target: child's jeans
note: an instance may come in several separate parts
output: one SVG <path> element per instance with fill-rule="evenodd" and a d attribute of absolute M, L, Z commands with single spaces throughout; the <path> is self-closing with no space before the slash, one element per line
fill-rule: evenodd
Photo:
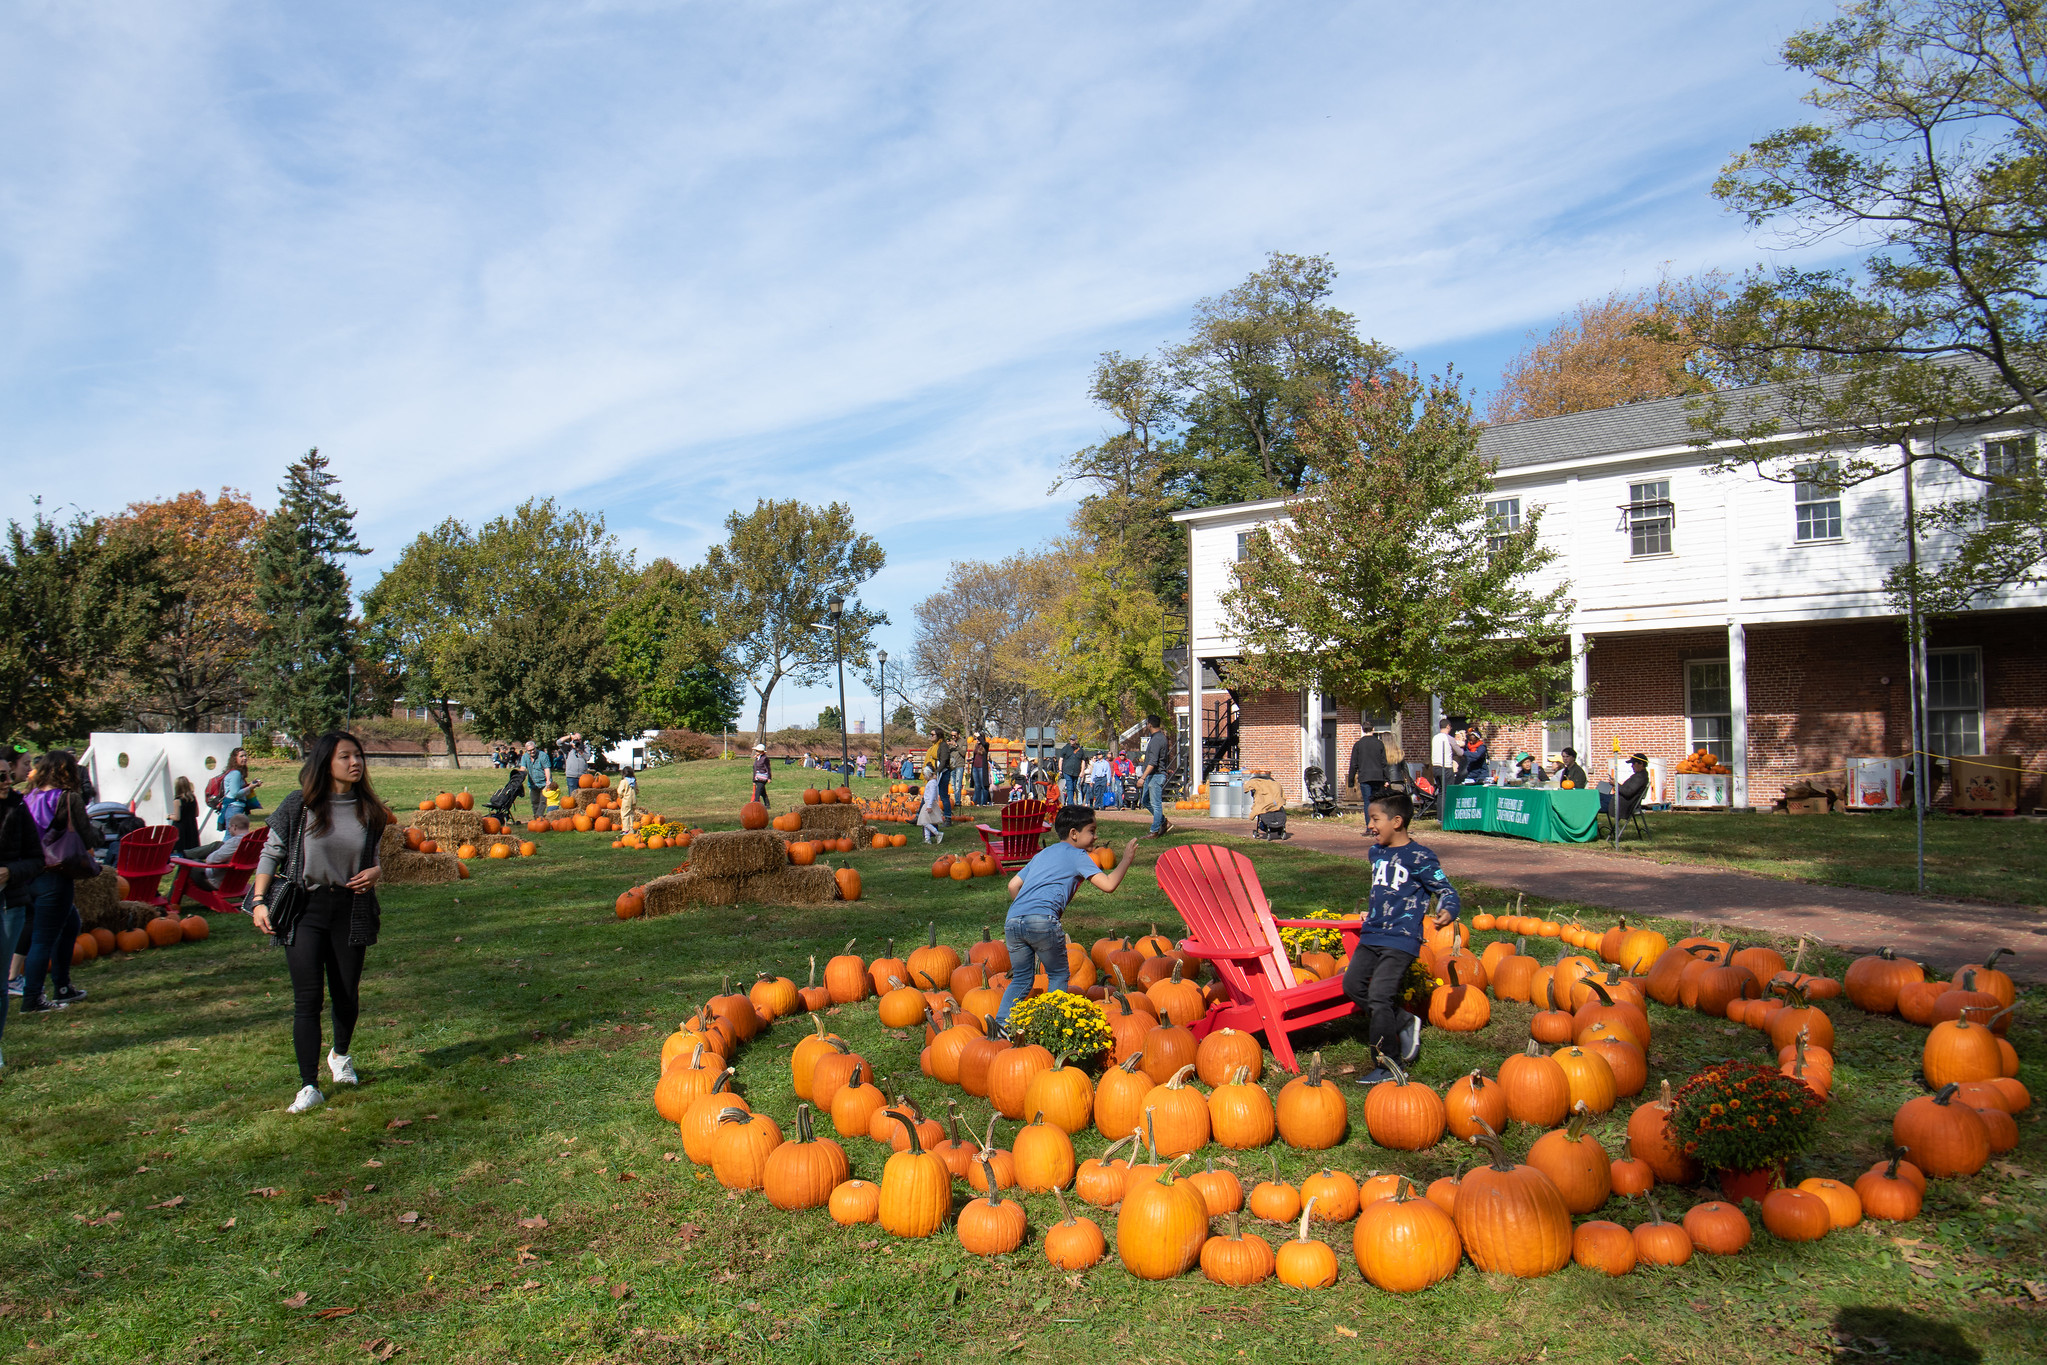
<path fill-rule="evenodd" d="M 1005 944 L 1010 958 L 1009 981 L 998 1006 L 997 1018 L 1006 1024 L 1012 1008 L 1033 988 L 1036 971 L 1041 964 L 1047 973 L 1047 992 L 1064 991 L 1070 980 L 1066 938 L 1060 919 L 1052 915 L 1030 915 L 1007 920 L 1005 927 Z"/>
<path fill-rule="evenodd" d="M 1417 955 L 1397 949 L 1361 944 L 1354 950 L 1343 979 L 1344 994 L 1367 1018 L 1367 1035 L 1371 1047 L 1398 1062 L 1402 1052 L 1400 1036 L 1403 1012 L 1398 1002 L 1402 980 Z"/>

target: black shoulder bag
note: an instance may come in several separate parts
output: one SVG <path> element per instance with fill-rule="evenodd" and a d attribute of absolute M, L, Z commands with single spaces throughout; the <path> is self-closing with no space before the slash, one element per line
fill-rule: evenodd
<path fill-rule="evenodd" d="M 291 874 L 274 879 L 268 900 L 273 938 L 281 940 L 288 938 L 305 911 L 308 898 L 305 888 L 297 879 L 303 865 L 304 823 L 305 815 L 302 807 L 297 814 L 297 847 L 295 854 L 281 859 L 280 870 Z"/>

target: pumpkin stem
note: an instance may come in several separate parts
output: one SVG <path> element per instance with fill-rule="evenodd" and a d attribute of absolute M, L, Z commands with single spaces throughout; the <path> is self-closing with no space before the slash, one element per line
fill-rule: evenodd
<path fill-rule="evenodd" d="M 1404 1086 L 1408 1083 L 1407 1074 L 1393 1059 L 1380 1050 L 1374 1047 L 1373 1054 L 1378 1063 L 1392 1074 L 1396 1086 Z"/>
<path fill-rule="evenodd" d="M 809 958 L 809 978 L 807 984 L 809 988 L 815 988 L 817 983 L 816 979 L 817 967 L 814 953 Z"/>
<path fill-rule="evenodd" d="M 1602 1004 L 1611 1007 L 1614 1003 L 1612 995 L 1600 982 L 1588 976 L 1582 979 L 1582 983 L 1594 992 Z"/>
<path fill-rule="evenodd" d="M 1104 1166 L 1111 1164 L 1111 1154 L 1125 1142 L 1135 1143 L 1137 1135 L 1133 1133 L 1107 1143 L 1098 1160 Z"/>
<path fill-rule="evenodd" d="M 1991 952 L 1982 965 L 1985 971 L 1991 971 L 2000 957 L 2006 955 L 2018 956 L 2014 951 L 2007 948 L 1999 948 Z"/>
<path fill-rule="evenodd" d="M 937 946 L 936 941 L 935 921 L 928 921 L 928 935 L 927 946 L 934 948 Z"/>
<path fill-rule="evenodd" d="M 706 1045 L 699 1041 L 694 1048 L 689 1067 L 691 1070 L 701 1069 L 701 1063 Z"/>
<path fill-rule="evenodd" d="M 996 1150 L 993 1145 L 993 1132 L 998 1115 L 992 1109 L 981 1151 L 982 1156 L 988 1154 Z"/>
<path fill-rule="evenodd" d="M 1059 1226 L 1071 1226 L 1075 1224 L 1075 1220 L 1069 1206 L 1064 1199 L 1063 1193 L 1055 1184 L 1053 1191 L 1058 1203 L 1062 1216 Z M 991 1191 L 993 1187 L 992 1171 L 990 1177 Z"/>
<path fill-rule="evenodd" d="M 1144 1125 L 1150 1149 L 1152 1163 L 1156 1164 L 1158 1156 L 1155 1138 L 1154 1108 L 1147 1106 L 1144 1111 Z"/>
<path fill-rule="evenodd" d="M 1481 1131 L 1467 1139 L 1471 1143 L 1485 1148 L 1492 1157 L 1491 1165 L 1495 1170 L 1508 1171 L 1513 1170 L 1513 1164 L 1507 1156 L 1500 1138 L 1483 1118 L 1474 1116 L 1474 1120 L 1478 1125 Z"/>
<path fill-rule="evenodd" d="M 1574 1106 L 1574 1111 L 1567 1123 L 1565 1136 L 1568 1142 L 1575 1144 L 1583 1140 L 1584 1130 L 1592 1121 L 1594 1116 L 1584 1100 L 1578 1100 Z"/>
<path fill-rule="evenodd" d="M 754 1117 L 749 1111 L 735 1107 L 728 1106 L 720 1109 L 714 1122 L 719 1125 L 731 1122 L 749 1122 Z"/>
<path fill-rule="evenodd" d="M 1650 1211 L 1651 1221 L 1652 1226 L 1661 1226 L 1664 1222 L 1654 1195 L 1646 1191 L 1642 1195 Z"/>
<path fill-rule="evenodd" d="M 1232 1085 L 1248 1084 L 1249 1070 L 1247 1065 L 1241 1065 L 1236 1067 L 1230 1081 Z"/>
<path fill-rule="evenodd" d="M 1281 1183 L 1277 1171 L 1276 1150 L 1269 1150 L 1269 1159 L 1272 1178 L 1272 1183 L 1277 1184 Z"/>
<path fill-rule="evenodd" d="M 991 1206 L 995 1206 L 1002 1202 L 999 1193 L 991 1162 L 985 1157 L 979 1159 L 987 1184 L 986 1197 L 987 1203 Z"/>
<path fill-rule="evenodd" d="M 1311 1086 L 1318 1087 L 1323 1084 L 1322 1073 L 1322 1062 L 1320 1053 L 1317 1051 L 1311 1055 L 1307 1084 Z"/>
<path fill-rule="evenodd" d="M 1656 1103 L 1658 1107 L 1668 1113 L 1675 1108 L 1669 1080 L 1665 1078 L 1661 1083 L 1660 1095 Z"/>
<path fill-rule="evenodd" d="M 1233 1241 L 1242 1241 L 1242 1234 L 1238 1211 L 1233 1209 L 1228 1213 L 1229 1239 Z M 1209 1171 L 1213 1172 L 1213 1163 L 1211 1162 Z"/>
<path fill-rule="evenodd" d="M 736 1074 L 736 1067 L 726 1067 L 710 1086 L 710 1093 L 716 1093 L 722 1091 L 728 1091 Z"/>
<path fill-rule="evenodd" d="M 1184 1088 L 1188 1077 L 1196 1071 L 1196 1067 L 1192 1064 L 1188 1064 L 1179 1069 L 1165 1084 L 1168 1089 L 1176 1090 Z"/>
<path fill-rule="evenodd" d="M 849 940 L 842 951 L 841 956 L 851 955 L 854 947 L 857 943 L 857 939 Z"/>
<path fill-rule="evenodd" d="M 1183 963 L 1182 959 L 1175 957 L 1171 971 L 1170 982 L 1178 985 L 1181 981 Z"/>
<path fill-rule="evenodd" d="M 1319 1195 L 1309 1197 L 1304 1206 L 1297 1240 L 1304 1242 L 1308 1241 L 1307 1232 L 1308 1226 L 1314 1204 Z"/>
<path fill-rule="evenodd" d="M 886 1111 L 887 1115 L 902 1125 L 907 1136 L 909 1151 L 915 1155 L 922 1155 L 924 1151 L 916 1126 L 907 1115 L 892 1109 Z"/>
<path fill-rule="evenodd" d="M 984 924 L 982 942 L 984 944 L 992 944 L 991 931 L 989 926 Z"/>
<path fill-rule="evenodd" d="M 807 1144 L 814 1140 L 813 1126 L 810 1105 L 806 1103 L 799 1103 L 796 1116 L 796 1124 L 797 1142 Z"/>
<path fill-rule="evenodd" d="M 1535 1039 L 1531 1037 L 1526 1045 L 1523 1055 L 1533 1057 L 1544 1056 L 1540 1046 Z M 1665 1088 L 1667 1094 L 1669 1084 L 1665 1081 Z"/>
<path fill-rule="evenodd" d="M 956 1104 L 949 1104 L 946 1122 L 950 1137 L 949 1146 L 956 1148 L 963 1145 L 960 1140 L 959 1131 L 959 1114 Z"/>
<path fill-rule="evenodd" d="M 1884 1174 L 1886 1179 L 1899 1179 L 1898 1170 L 1899 1166 L 1910 1150 L 1908 1146 L 1889 1144 L 1886 1148 L 1886 1155 L 1888 1159 L 1888 1164 Z"/>
<path fill-rule="evenodd" d="M 1949 1105 L 1959 1088 L 1959 1082 L 1949 1082 L 1941 1087 L 1933 1097 L 1933 1102 L 1938 1105 L 1945 1106 Z"/>
<path fill-rule="evenodd" d="M 1119 1066 L 1126 1074 L 1134 1074 L 1144 1055 L 1141 1049 L 1135 1052 Z"/>

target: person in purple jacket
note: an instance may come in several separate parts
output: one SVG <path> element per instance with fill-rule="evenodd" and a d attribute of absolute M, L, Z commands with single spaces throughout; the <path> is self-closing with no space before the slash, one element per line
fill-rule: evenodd
<path fill-rule="evenodd" d="M 1369 806 L 1368 827 L 1374 845 L 1370 851 L 1372 886 L 1359 937 L 1343 979 L 1344 993 L 1367 1018 L 1368 1041 L 1376 1054 L 1410 1063 L 1419 1052 L 1419 1019 L 1399 1008 L 1401 981 L 1420 952 L 1425 918 L 1440 928 L 1456 920 L 1462 907 L 1458 895 L 1433 852 L 1409 837 L 1412 801 L 1405 792 L 1393 791 L 1377 797 Z M 1358 1082 L 1369 1086 L 1392 1077 L 1383 1066 L 1376 1066 Z"/>

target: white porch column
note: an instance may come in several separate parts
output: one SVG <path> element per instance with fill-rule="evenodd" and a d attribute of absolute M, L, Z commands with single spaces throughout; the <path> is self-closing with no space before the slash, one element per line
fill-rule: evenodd
<path fill-rule="evenodd" d="M 1587 762 L 1590 749 L 1589 684 L 1589 662 L 1586 636 L 1581 630 L 1573 629 L 1569 636 L 1569 647 L 1572 658 L 1572 747 L 1576 749 L 1581 766 Z"/>
<path fill-rule="evenodd" d="M 1300 767 L 1303 771 L 1310 766 L 1320 766 L 1324 744 L 1323 737 L 1323 700 L 1321 692 L 1313 687 L 1304 692 L 1303 752 Z"/>
<path fill-rule="evenodd" d="M 1204 768 L 1205 758 L 1205 710 L 1203 697 L 1202 660 L 1194 653 L 1190 639 L 1189 658 L 1189 727 L 1191 738 L 1186 788 L 1190 793 L 1199 784 L 1207 781 L 1208 776 Z"/>
<path fill-rule="evenodd" d="M 1430 729 L 1431 739 L 1440 728 L 1443 717 L 1442 697 L 1438 694 L 1430 694 Z"/>
<path fill-rule="evenodd" d="M 1746 673 L 1747 666 L 1745 628 L 1739 620 L 1730 620 L 1728 627 L 1728 645 L 1732 741 L 1730 795 L 1730 807 L 1738 811 L 1748 806 L 1747 786 L 1748 708 Z"/>

